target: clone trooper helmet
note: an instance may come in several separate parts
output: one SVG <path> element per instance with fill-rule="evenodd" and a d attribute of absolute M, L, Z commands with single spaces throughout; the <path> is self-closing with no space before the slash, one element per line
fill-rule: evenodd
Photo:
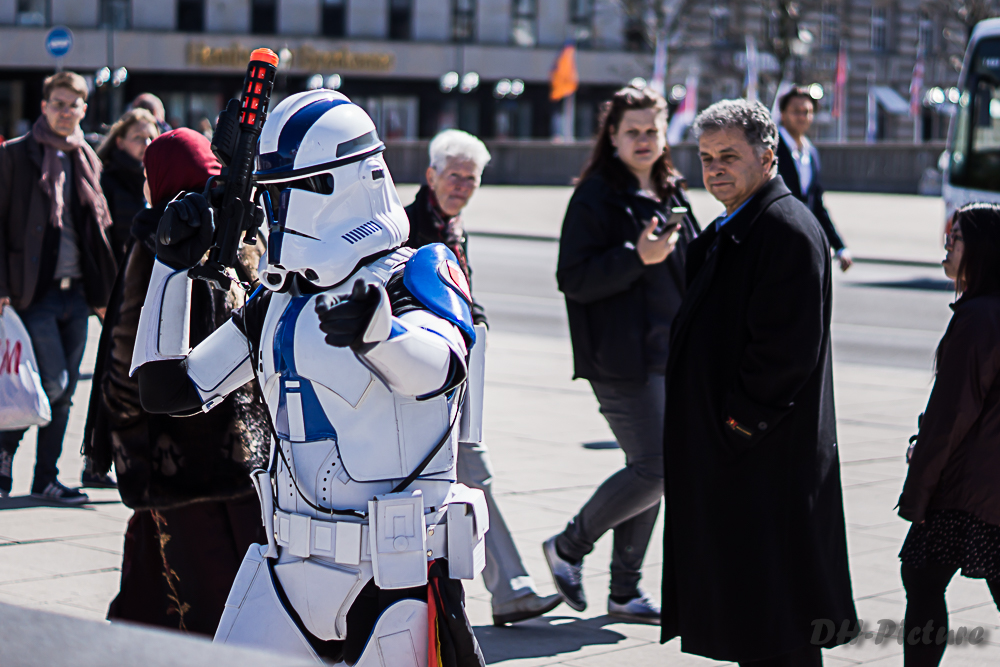
<path fill-rule="evenodd" d="M 400 246 L 409 237 L 409 223 L 382 155 L 384 147 L 368 114 L 342 94 L 327 89 L 291 95 L 275 107 L 265 122 L 258 143 L 255 182 L 269 219 L 267 266 L 261 271 L 262 283 L 273 291 L 283 288 L 287 275 L 295 272 L 314 285 L 329 288 L 347 279 L 364 258 Z"/>

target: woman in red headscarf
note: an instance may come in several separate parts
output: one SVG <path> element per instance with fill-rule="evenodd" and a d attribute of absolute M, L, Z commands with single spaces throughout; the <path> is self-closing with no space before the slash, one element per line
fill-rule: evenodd
<path fill-rule="evenodd" d="M 234 577 L 249 545 L 264 540 L 258 501 L 249 480 L 249 471 L 267 461 L 268 434 L 266 416 L 249 385 L 235 392 L 211 412 L 184 418 L 150 414 L 141 409 L 137 379 L 128 376 L 141 312 L 155 259 L 155 233 L 166 204 L 181 193 L 204 190 L 207 179 L 221 170 L 205 136 L 186 128 L 164 133 L 150 144 L 144 157 L 150 206 L 135 216 L 126 254 L 109 307 L 98 355 L 84 445 L 93 471 L 106 472 L 113 461 L 123 502 L 135 511 L 126 531 L 120 592 L 109 608 L 108 618 L 142 623 L 213 635 Z M 192 347 L 229 319 L 232 310 L 242 305 L 246 294 L 236 282 L 229 292 L 212 291 L 206 282 L 193 282 L 190 337 Z M 255 281 L 261 243 L 241 249 L 239 272 L 247 282 Z"/>

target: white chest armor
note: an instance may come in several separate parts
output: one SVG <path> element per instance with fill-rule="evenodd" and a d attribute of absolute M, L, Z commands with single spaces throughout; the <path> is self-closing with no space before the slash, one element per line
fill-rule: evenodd
<path fill-rule="evenodd" d="M 364 511 L 373 495 L 385 493 L 414 470 L 447 432 L 458 409 L 444 394 L 424 401 L 392 391 L 350 348 L 335 348 L 325 343 L 315 308 L 316 295 L 292 297 L 285 293 L 273 295 L 264 324 L 257 362 L 258 373 L 277 434 L 293 470 L 298 488 L 315 506 Z M 453 484 L 458 432 L 457 427 L 411 489 L 421 489 L 426 507 L 440 507 Z M 359 270 L 338 289 L 347 293 L 356 278 L 383 286 L 413 251 L 401 250 Z M 284 467 L 279 465 L 277 496 L 279 509 L 329 519 L 301 500 Z"/>

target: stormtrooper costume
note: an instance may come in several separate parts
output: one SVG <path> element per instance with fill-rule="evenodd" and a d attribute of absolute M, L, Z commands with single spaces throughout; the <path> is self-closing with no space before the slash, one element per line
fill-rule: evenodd
<path fill-rule="evenodd" d="M 190 278 L 171 252 L 169 224 L 183 225 L 179 217 L 161 220 L 157 261 L 141 317 L 131 372 L 138 374 L 144 408 L 176 414 L 213 408 L 235 389 L 255 379 L 269 410 L 277 442 L 272 446 L 269 469 L 253 471 L 269 543 L 250 547 L 233 585 L 214 641 L 369 667 L 422 667 L 428 664 L 428 565 L 445 558 L 450 579 L 474 579 L 483 568 L 488 515 L 482 492 L 457 484 L 454 469 L 459 442 L 478 442 L 481 432 L 482 354 L 471 318 L 469 286 L 451 251 L 438 243 L 416 251 L 402 247 L 410 227 L 382 155 L 384 148 L 367 113 L 337 92 L 322 90 L 293 95 L 279 103 L 265 123 L 259 142 L 255 180 L 269 223 L 268 251 L 259 286 L 242 310 L 193 350 L 188 345 Z"/>

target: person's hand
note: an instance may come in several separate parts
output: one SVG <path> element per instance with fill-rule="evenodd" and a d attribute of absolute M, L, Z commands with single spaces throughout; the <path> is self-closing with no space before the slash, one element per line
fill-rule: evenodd
<path fill-rule="evenodd" d="M 655 215 L 649 222 L 641 233 L 636 246 L 636 251 L 644 265 L 658 264 L 665 261 L 675 248 L 679 235 L 677 228 L 670 228 L 659 236 L 655 236 L 655 230 L 660 221 Z"/>
<path fill-rule="evenodd" d="M 0 314 L 2 314 L 5 306 L 6 306 L 10 305 L 11 301 L 9 297 L 0 297 Z"/>
<path fill-rule="evenodd" d="M 845 272 L 852 266 L 853 260 L 850 251 L 846 248 L 842 248 L 837 254 L 837 258 L 839 262 L 841 270 Z"/>
<path fill-rule="evenodd" d="M 323 294 L 317 298 L 315 308 L 320 320 L 320 329 L 326 334 L 325 343 L 335 347 L 349 347 L 356 349 L 362 345 L 362 339 L 376 311 L 380 298 L 379 290 L 373 285 L 365 283 L 361 278 L 354 283 L 351 295 L 338 297 L 330 294 Z"/>
<path fill-rule="evenodd" d="M 196 265 L 212 243 L 214 226 L 212 210 L 204 196 L 198 193 L 189 193 L 183 197 L 179 196 L 169 203 L 159 223 L 156 237 L 157 257 L 160 261 L 176 269 L 185 269 Z"/>

